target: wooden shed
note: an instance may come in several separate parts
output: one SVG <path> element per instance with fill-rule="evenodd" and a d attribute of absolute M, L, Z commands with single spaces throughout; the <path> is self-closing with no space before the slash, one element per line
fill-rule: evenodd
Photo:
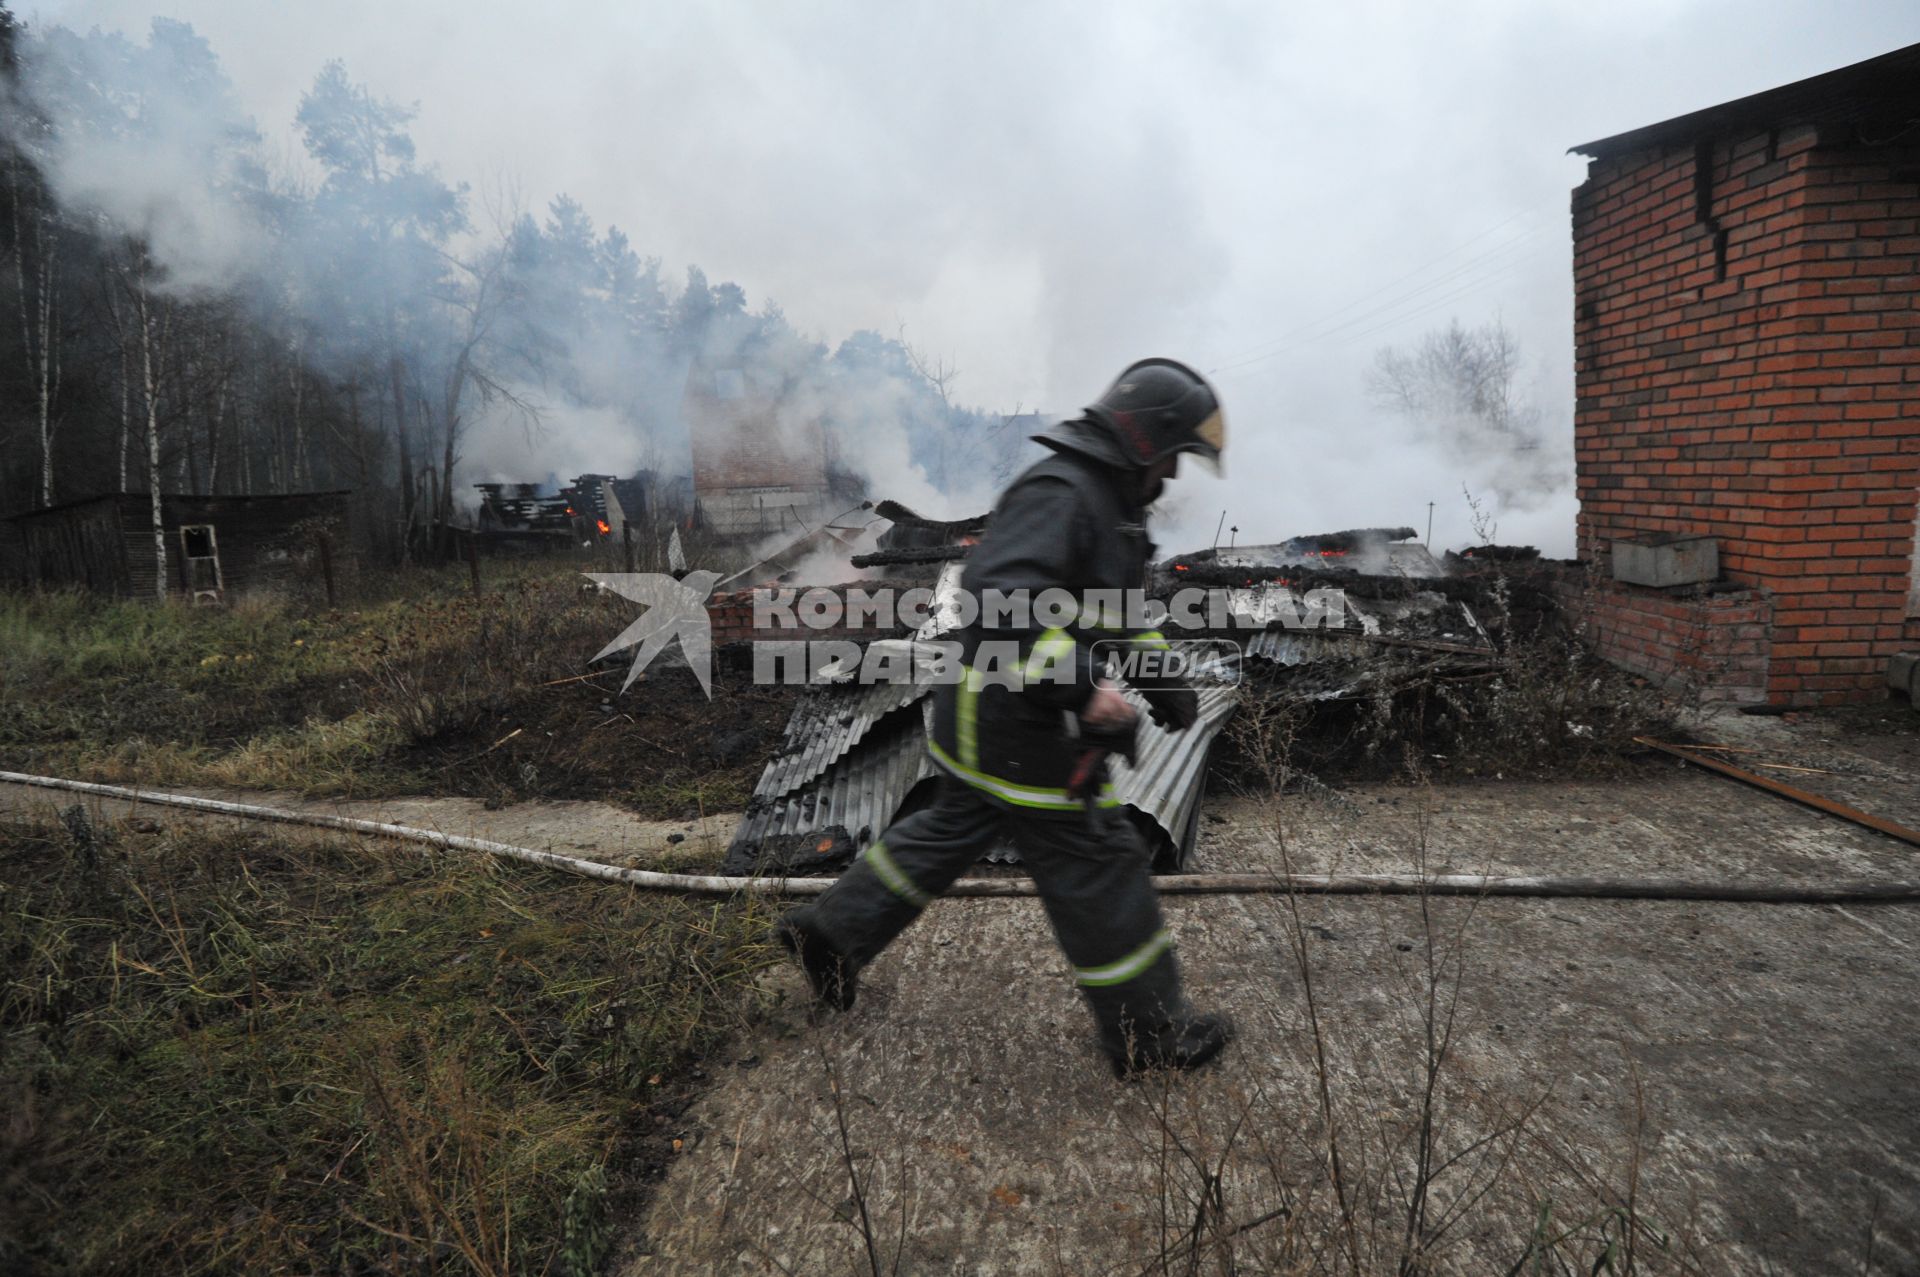
<path fill-rule="evenodd" d="M 348 491 L 273 495 L 162 495 L 162 516 L 168 593 L 204 600 L 218 600 L 253 591 L 281 589 L 306 580 L 320 585 L 328 574 L 347 570 Z M 23 551 L 25 583 L 36 588 L 76 587 L 125 597 L 154 598 L 158 567 L 149 494 L 115 492 L 14 516 L 11 521 Z"/>

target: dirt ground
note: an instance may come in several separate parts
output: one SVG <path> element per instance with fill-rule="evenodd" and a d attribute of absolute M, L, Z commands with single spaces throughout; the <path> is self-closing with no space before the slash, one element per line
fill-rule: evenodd
<path fill-rule="evenodd" d="M 1166 908 L 1195 1000 L 1233 1013 L 1242 1036 L 1219 1065 L 1192 1077 L 1122 1086 L 1092 1053 L 1088 1024 L 1036 901 L 942 901 L 866 973 L 854 1012 L 815 1019 L 794 971 L 767 976 L 771 1010 L 710 1067 L 714 1088 L 685 1118 L 684 1151 L 630 1235 L 621 1270 L 631 1274 L 734 1272 L 1087 1273 L 1162 1270 L 1390 1271 L 1401 1251 L 1421 1130 L 1431 1131 L 1430 1263 L 1445 1272 L 1554 1271 L 1584 1271 L 1630 1236 L 1644 1272 L 1920 1272 L 1920 1078 L 1911 1061 L 1920 1032 L 1920 906 L 1794 906 L 1554 900 L 1245 896 L 1170 898 Z M 1276 801 L 1228 796 L 1209 802 L 1197 867 L 1629 875 L 1795 882 L 1920 879 L 1920 850 L 1684 765 L 1659 760 L 1623 780 L 1362 786 Z M 1920 716 L 1903 709 L 1781 719 L 1732 718 L 1695 726 L 1695 736 L 1756 751 L 1742 758 L 1819 770 L 1773 773 L 1920 827 Z M 723 848 L 733 821 L 651 822 L 597 803 L 526 803 L 491 811 L 474 801 L 434 799 L 308 805 L 632 864 L 691 868 Z M 0 805 L 37 807 L 72 799 L 0 785 Z M 1428 1018 L 1451 1038 L 1431 1078 Z"/>

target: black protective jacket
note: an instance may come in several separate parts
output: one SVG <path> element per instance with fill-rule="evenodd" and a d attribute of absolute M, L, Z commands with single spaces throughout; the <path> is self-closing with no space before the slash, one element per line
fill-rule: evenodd
<path fill-rule="evenodd" d="M 1042 439 L 1060 451 L 1026 470 L 1003 494 L 985 534 L 970 556 L 961 584 L 977 600 L 992 592 L 1026 591 L 1031 600 L 1052 588 L 1084 605 L 1057 626 L 1035 613 L 1022 625 L 981 617 L 959 634 L 966 671 L 959 683 L 938 688 L 931 747 L 936 762 L 946 771 L 1006 806 L 1041 812 L 1080 812 L 1085 804 L 1067 794 L 1069 776 L 1081 751 L 1074 739 L 1075 716 L 1095 688 L 1095 644 L 1105 639 L 1164 646 L 1165 639 L 1124 602 L 1143 598 L 1152 543 L 1148 540 L 1135 472 L 1103 460 L 1097 433 L 1073 434 L 1069 423 L 1068 444 Z M 1104 785 L 1095 801 L 1116 804 Z"/>

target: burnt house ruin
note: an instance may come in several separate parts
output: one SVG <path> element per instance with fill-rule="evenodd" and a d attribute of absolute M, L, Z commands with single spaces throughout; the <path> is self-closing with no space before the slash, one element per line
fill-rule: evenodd
<path fill-rule="evenodd" d="M 1881 698 L 1891 657 L 1920 639 L 1920 569 L 1915 543 L 1920 454 L 1920 44 L 1849 67 L 1571 148 L 1592 160 L 1572 199 L 1576 317 L 1576 442 L 1581 558 L 1601 566 L 1590 631 L 1603 656 L 1662 681 L 1693 680 L 1723 701 L 1798 707 Z"/>
<path fill-rule="evenodd" d="M 276 495 L 162 495 L 165 592 L 197 601 L 216 602 L 251 592 L 289 588 L 304 581 L 330 582 L 351 568 L 347 490 Z M 155 598 L 161 593 L 161 554 L 156 550 L 151 498 L 147 493 L 115 493 L 83 499 L 11 517 L 22 551 L 26 584 L 37 589 L 78 588 L 122 597 Z"/>
<path fill-rule="evenodd" d="M 803 535 L 862 500 L 864 484 L 837 463 L 834 437 L 820 411 L 809 406 L 811 397 L 797 386 L 760 367 L 697 362 L 688 374 L 683 403 L 691 443 L 694 491 L 700 524 L 723 538 L 755 539 L 776 534 Z"/>

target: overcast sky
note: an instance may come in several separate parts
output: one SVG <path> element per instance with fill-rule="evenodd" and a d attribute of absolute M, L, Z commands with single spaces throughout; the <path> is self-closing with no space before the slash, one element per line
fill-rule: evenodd
<path fill-rule="evenodd" d="M 417 101 L 420 154 L 478 191 L 508 183 L 532 209 L 566 191 L 678 276 L 688 262 L 781 304 L 796 326 L 831 343 L 861 327 L 896 333 L 959 368 L 958 398 L 992 409 L 1076 410 L 1133 357 L 1162 353 L 1217 373 L 1232 435 L 1228 481 L 1185 480 L 1176 536 L 1208 538 L 1223 506 L 1243 541 L 1357 525 L 1423 524 L 1434 501 L 1436 545 L 1472 539 L 1463 489 L 1480 468 L 1417 440 L 1365 397 L 1364 372 L 1381 346 L 1410 343 L 1435 325 L 1503 318 L 1529 355 L 1528 386 L 1566 448 L 1572 413 L 1569 192 L 1585 171 L 1568 147 L 1920 41 L 1920 3 L 1537 3 L 1284 5 L 1275 3 L 642 3 L 188 0 L 18 0 L 26 21 L 143 32 L 155 14 L 189 20 L 211 43 L 277 156 L 297 150 L 290 122 L 301 93 L 331 56 L 384 96 Z M 1499 538 L 1572 552 L 1571 491 L 1500 517 Z"/>

